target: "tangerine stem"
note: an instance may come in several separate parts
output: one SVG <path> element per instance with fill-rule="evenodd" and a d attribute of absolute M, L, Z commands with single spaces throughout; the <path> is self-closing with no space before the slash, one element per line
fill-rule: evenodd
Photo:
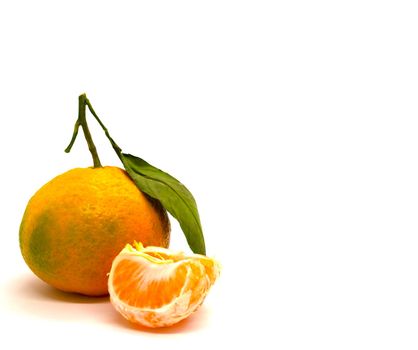
<path fill-rule="evenodd" d="M 104 131 L 106 136 L 110 142 L 116 153 L 122 162 L 122 150 L 116 143 L 110 135 L 107 128 L 105 126 L 101 121 L 100 119 L 94 110 L 88 98 L 86 98 L 86 104 L 89 109 L 91 113 L 95 118 Z"/>
<path fill-rule="evenodd" d="M 89 149 L 90 152 L 92 156 L 94 165 L 94 168 L 102 167 L 97 151 L 90 132 L 88 126 L 86 118 L 86 112 L 87 98 L 86 94 L 81 94 L 79 97 L 79 113 L 78 120 L 83 130 L 85 138 L 87 142 Z"/>
<path fill-rule="evenodd" d="M 69 144 L 65 150 L 66 153 L 68 153 L 70 152 L 75 141 L 77 137 L 80 124 L 79 119 L 77 119 L 75 124 L 73 133 L 72 138 Z"/>
<path fill-rule="evenodd" d="M 94 168 L 102 167 L 97 151 L 90 132 L 88 126 L 86 118 L 86 111 L 87 99 L 86 94 L 79 95 L 79 107 L 78 118 L 75 124 L 73 133 L 72 138 L 69 144 L 65 150 L 66 154 L 70 152 L 78 134 L 79 127 L 81 126 L 91 154 L 93 159 Z"/>

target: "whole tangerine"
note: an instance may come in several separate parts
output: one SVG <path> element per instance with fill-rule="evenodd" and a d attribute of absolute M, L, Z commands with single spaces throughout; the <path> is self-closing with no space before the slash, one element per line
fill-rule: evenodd
<path fill-rule="evenodd" d="M 110 166 L 91 168 L 75 168 L 56 177 L 40 188 L 30 200 L 27 206 L 20 226 L 19 239 L 21 252 L 25 261 L 29 267 L 39 278 L 62 291 L 78 293 L 91 296 L 108 295 L 107 282 L 107 275 L 115 258 L 127 242 L 138 241 L 146 245 L 169 247 L 170 225 L 166 211 L 158 201 L 149 197 L 139 190 L 124 169 Z"/>

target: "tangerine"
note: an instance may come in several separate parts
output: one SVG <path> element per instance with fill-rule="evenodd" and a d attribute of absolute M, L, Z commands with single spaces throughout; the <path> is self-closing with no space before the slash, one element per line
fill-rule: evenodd
<path fill-rule="evenodd" d="M 92 296 L 108 295 L 107 276 L 114 258 L 127 243 L 136 240 L 148 245 L 168 247 L 170 235 L 170 225 L 166 211 L 158 201 L 152 199 L 141 192 L 124 170 L 117 167 L 106 166 L 95 168 L 76 168 L 57 176 L 38 190 L 28 203 L 20 227 L 19 241 L 23 258 L 32 271 L 42 280 L 63 291 L 79 293 Z"/>

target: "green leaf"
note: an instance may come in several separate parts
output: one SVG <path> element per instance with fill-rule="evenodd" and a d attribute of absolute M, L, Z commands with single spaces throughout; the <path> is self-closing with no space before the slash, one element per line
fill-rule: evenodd
<path fill-rule="evenodd" d="M 188 243 L 192 251 L 199 254 L 206 254 L 204 238 L 196 202 L 192 194 L 185 186 L 172 176 L 153 166 L 142 159 L 129 154 L 121 153 L 121 159 L 126 170 L 139 189 L 148 195 L 160 201 L 163 206 L 173 217 L 177 219 L 186 237 Z"/>

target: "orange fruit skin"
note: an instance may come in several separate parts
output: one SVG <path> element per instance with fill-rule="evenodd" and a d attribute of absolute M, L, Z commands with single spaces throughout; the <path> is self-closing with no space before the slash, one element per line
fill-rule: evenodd
<path fill-rule="evenodd" d="M 99 168 L 76 168 L 57 176 L 36 192 L 27 205 L 20 227 L 19 237 L 21 252 L 25 261 L 29 267 L 40 279 L 61 290 L 92 296 L 108 295 L 107 276 L 114 258 L 127 243 L 136 240 L 148 245 L 168 247 L 170 235 L 170 226 L 167 214 L 159 202 L 152 200 L 139 190 L 124 170 L 111 166 Z"/>
<path fill-rule="evenodd" d="M 130 322 L 152 328 L 171 326 L 186 318 L 196 311 L 204 301 L 208 292 L 219 276 L 220 266 L 216 260 L 199 254 L 188 255 L 159 247 L 148 246 L 144 248 L 141 244 L 136 243 L 134 248 L 128 244 L 114 260 L 109 277 L 108 286 L 111 303 L 120 314 Z"/>

